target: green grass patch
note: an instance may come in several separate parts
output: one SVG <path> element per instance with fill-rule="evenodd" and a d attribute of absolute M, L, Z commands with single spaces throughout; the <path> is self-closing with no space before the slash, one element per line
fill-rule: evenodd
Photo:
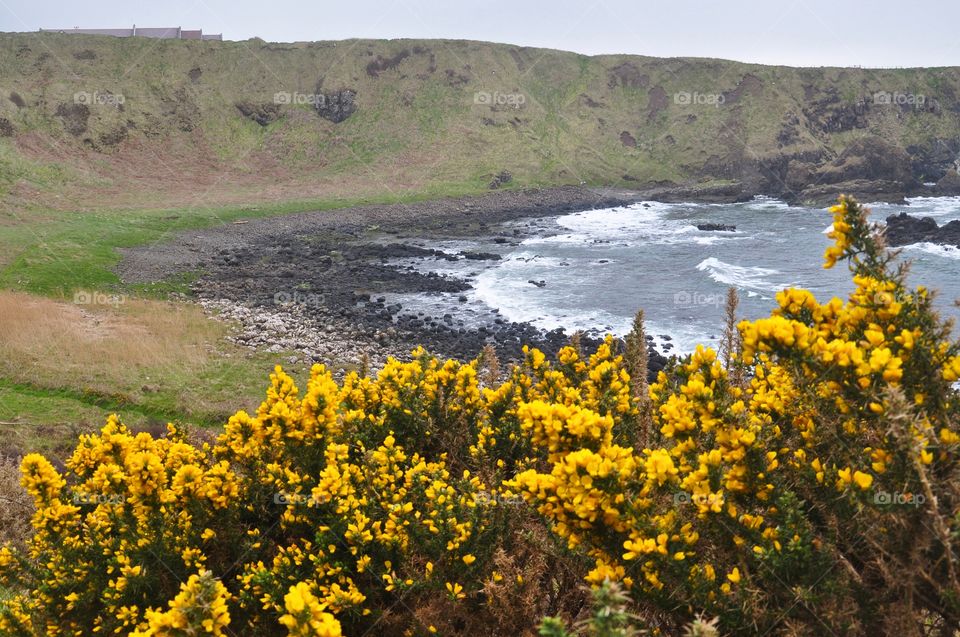
<path fill-rule="evenodd" d="M 142 292 L 154 298 L 168 291 L 185 292 L 196 273 L 183 274 L 171 281 L 152 286 L 124 286 L 113 270 L 122 257 L 119 250 L 171 239 L 178 232 L 213 227 L 241 219 L 252 219 L 308 211 L 321 211 L 374 203 L 394 203 L 409 202 L 444 196 L 455 196 L 480 192 L 482 187 L 477 181 L 428 187 L 416 193 L 388 194 L 359 198 L 292 201 L 258 206 L 241 206 L 152 210 L 128 210 L 70 213 L 35 213 L 38 220 L 32 221 L 28 214 L 20 215 L 11 228 L 5 228 L 0 239 L 0 251 L 14 257 L 0 269 L 0 288 L 25 291 L 64 299 L 78 289 L 92 289 L 108 291 Z"/>

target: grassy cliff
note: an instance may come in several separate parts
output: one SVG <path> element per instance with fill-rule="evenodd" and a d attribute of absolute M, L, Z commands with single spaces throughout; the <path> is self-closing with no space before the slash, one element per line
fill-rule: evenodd
<path fill-rule="evenodd" d="M 596 56 L 469 41 L 409 40 L 294 43 L 166 41 L 52 34 L 0 34 L 0 194 L 8 208 L 99 209 L 113 207 L 195 206 L 356 196 L 398 196 L 404 193 L 453 194 L 482 190 L 502 169 L 511 172 L 515 185 L 586 183 L 633 186 L 709 183 L 739 183 L 745 191 L 795 196 L 813 184 L 882 179 L 905 192 L 946 175 L 960 152 L 960 68 L 885 70 L 775 67 L 708 59 Z"/>

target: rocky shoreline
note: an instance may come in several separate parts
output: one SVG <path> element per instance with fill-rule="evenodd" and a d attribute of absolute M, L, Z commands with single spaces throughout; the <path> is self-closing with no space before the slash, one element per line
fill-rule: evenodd
<path fill-rule="evenodd" d="M 242 345 L 271 352 L 296 352 L 288 362 L 322 362 L 335 365 L 381 367 L 388 356 L 403 356 L 419 344 L 440 356 L 471 360 L 489 343 L 503 360 L 519 360 L 524 344 L 554 353 L 571 338 L 561 330 L 543 331 L 529 324 L 509 322 L 494 309 L 451 311 L 439 317 L 387 300 L 394 294 L 458 295 L 463 304 L 470 284 L 462 280 L 395 266 L 398 258 L 485 261 L 499 258 L 497 254 L 478 252 L 447 253 L 413 246 L 403 240 L 457 239 L 490 234 L 504 222 L 522 220 L 507 235 L 495 237 L 495 242 L 514 243 L 535 232 L 531 219 L 576 211 L 624 205 L 651 198 L 649 192 L 568 187 L 541 190 L 503 191 L 481 196 L 403 204 L 367 206 L 262 219 L 181 234 L 168 242 L 126 250 L 117 270 L 124 282 L 151 282 L 194 271 L 201 274 L 192 287 L 194 295 L 209 312 L 240 325 L 232 339 Z M 655 373 L 667 360 L 652 350 L 651 373 Z M 581 341 L 590 348 L 596 339 L 584 334 Z M 479 314 L 466 321 L 466 313 Z"/>

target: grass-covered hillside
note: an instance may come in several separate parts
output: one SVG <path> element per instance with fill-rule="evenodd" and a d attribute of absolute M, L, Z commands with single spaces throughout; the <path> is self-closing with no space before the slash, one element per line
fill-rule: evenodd
<path fill-rule="evenodd" d="M 48 34 L 0 34 L 0 196 L 8 210 L 144 208 L 397 195 L 401 193 L 454 194 L 485 189 L 496 174 L 509 170 L 515 185 L 579 183 L 633 186 L 698 183 L 742 184 L 745 192 L 815 197 L 817 185 L 860 181 L 857 191 L 908 192 L 946 175 L 960 152 L 960 69 L 796 69 L 705 59 L 663 59 L 634 56 L 586 56 L 565 52 L 468 41 L 354 41 L 297 43 L 173 41 Z"/>

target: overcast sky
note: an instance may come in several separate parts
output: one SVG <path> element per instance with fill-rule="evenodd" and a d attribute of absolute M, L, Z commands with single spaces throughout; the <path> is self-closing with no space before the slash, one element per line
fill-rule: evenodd
<path fill-rule="evenodd" d="M 883 66 L 931 66 L 960 65 L 960 2 L 945 0 L 934 2 L 904 2 L 900 0 L 545 0 L 159 0 L 0 0 L 0 31 L 34 31 L 40 28 L 159 26 L 198 28 L 236 40 L 257 37 L 272 41 L 332 40 L 356 37 L 379 38 L 463 38 L 569 50 L 585 53 L 630 53 L 657 56 L 698 56 L 800 66 L 840 65 Z"/>

